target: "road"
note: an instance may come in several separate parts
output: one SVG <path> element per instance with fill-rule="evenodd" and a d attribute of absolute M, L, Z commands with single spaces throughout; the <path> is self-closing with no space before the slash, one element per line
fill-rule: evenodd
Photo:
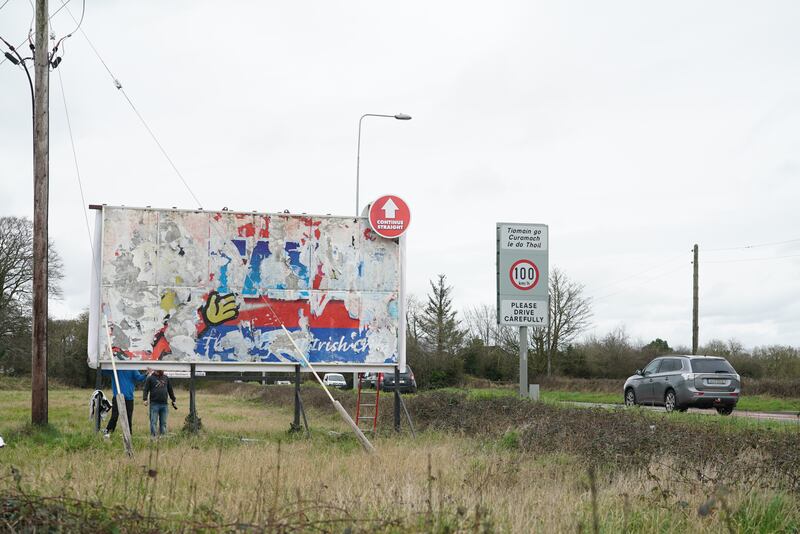
<path fill-rule="evenodd" d="M 731 416 L 762 420 L 766 420 L 786 422 L 793 422 L 800 425 L 800 419 L 796 413 L 788 412 L 756 412 L 735 410 Z M 566 401 L 562 403 L 583 407 L 596 407 L 610 409 L 617 409 L 626 407 L 622 404 L 612 404 Z M 707 410 L 690 408 L 687 413 L 693 413 L 717 416 L 716 410 L 711 409 Z M 642 408 L 659 412 L 664 412 L 664 408 L 655 406 L 642 406 Z"/>

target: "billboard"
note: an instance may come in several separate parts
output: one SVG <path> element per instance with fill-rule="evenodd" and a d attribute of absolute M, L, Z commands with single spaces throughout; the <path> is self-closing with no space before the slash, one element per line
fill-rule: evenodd
<path fill-rule="evenodd" d="M 89 363 L 92 368 L 109 360 L 103 313 L 108 320 L 113 351 L 118 361 L 213 364 L 224 370 L 227 364 L 299 364 L 304 360 L 297 348 L 313 364 L 329 364 L 362 367 L 405 364 L 403 336 L 402 242 L 375 235 L 366 218 L 132 208 L 101 206 L 96 224 L 89 340 Z"/>

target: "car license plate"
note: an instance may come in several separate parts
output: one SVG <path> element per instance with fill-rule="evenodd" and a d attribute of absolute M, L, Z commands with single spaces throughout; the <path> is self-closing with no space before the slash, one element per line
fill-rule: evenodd
<path fill-rule="evenodd" d="M 726 385 L 728 382 L 728 380 L 720 379 L 707 379 L 707 383 L 711 385 Z"/>

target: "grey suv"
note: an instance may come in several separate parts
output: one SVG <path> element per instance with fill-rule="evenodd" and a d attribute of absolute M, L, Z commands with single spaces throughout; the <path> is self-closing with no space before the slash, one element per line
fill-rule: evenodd
<path fill-rule="evenodd" d="M 702 408 L 714 408 L 722 415 L 730 415 L 738 402 L 740 391 L 740 377 L 725 358 L 717 357 L 679 355 L 659 357 L 650 362 L 646 367 L 627 379 L 623 388 L 625 405 L 653 405 L 664 406 L 667 412 L 676 411 L 686 411 L 689 407 Z"/>

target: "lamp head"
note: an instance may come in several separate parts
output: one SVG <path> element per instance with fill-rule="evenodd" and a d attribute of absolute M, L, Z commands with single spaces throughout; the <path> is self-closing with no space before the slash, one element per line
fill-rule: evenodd
<path fill-rule="evenodd" d="M 394 118 L 398 120 L 411 120 L 412 117 L 409 115 L 403 113 L 399 113 L 399 114 L 394 115 Z"/>

